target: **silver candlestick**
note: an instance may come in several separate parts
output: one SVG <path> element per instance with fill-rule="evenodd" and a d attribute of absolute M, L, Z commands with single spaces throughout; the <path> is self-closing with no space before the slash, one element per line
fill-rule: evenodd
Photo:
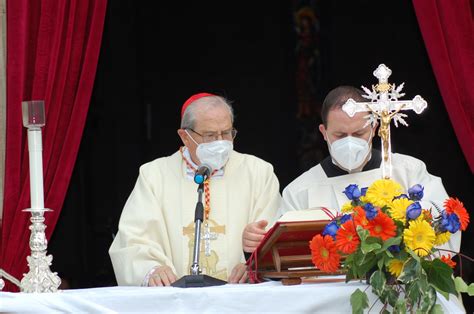
<path fill-rule="evenodd" d="M 29 155 L 30 177 L 31 208 L 25 209 L 26 212 L 31 212 L 30 226 L 31 234 L 29 242 L 31 251 L 31 255 L 27 257 L 29 272 L 23 276 L 20 286 L 22 292 L 32 293 L 53 292 L 57 291 L 61 281 L 56 273 L 51 272 L 50 267 L 53 259 L 52 255 L 47 255 L 47 241 L 45 233 L 46 226 L 44 223 L 44 213 L 51 210 L 44 208 L 43 177 L 42 154 L 42 139 L 41 129 L 45 124 L 44 101 L 26 101 L 22 102 L 23 124 L 28 130 L 28 141 Z"/>

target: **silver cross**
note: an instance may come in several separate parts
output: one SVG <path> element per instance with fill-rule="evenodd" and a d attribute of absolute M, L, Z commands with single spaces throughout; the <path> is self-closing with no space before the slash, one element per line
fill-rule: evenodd
<path fill-rule="evenodd" d="M 204 248 L 206 257 L 211 255 L 211 251 L 210 242 L 212 240 L 216 240 L 218 236 L 218 234 L 214 232 L 211 232 L 211 229 L 207 222 L 206 222 L 204 226 L 204 233 L 202 238 L 204 241 Z"/>

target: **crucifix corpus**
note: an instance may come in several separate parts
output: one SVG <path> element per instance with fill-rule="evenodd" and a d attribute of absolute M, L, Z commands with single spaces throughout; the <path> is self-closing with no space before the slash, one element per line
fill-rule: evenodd
<path fill-rule="evenodd" d="M 388 79 L 393 72 L 386 66 L 381 63 L 372 74 L 380 81 L 376 85 L 372 85 L 372 90 L 365 87 L 361 86 L 365 93 L 363 97 L 367 99 L 367 102 L 356 102 L 350 97 L 341 108 L 352 118 L 357 112 L 369 112 L 368 120 L 365 126 L 379 121 L 379 127 L 378 134 L 381 139 L 382 147 L 382 176 L 386 179 L 390 179 L 392 170 L 391 163 L 390 126 L 392 119 L 397 128 L 399 123 L 408 127 L 408 123 L 403 119 L 408 116 L 401 111 L 412 110 L 419 114 L 427 107 L 427 103 L 421 96 L 417 95 L 411 100 L 398 100 L 406 94 L 401 93 L 404 86 L 404 82 L 398 86 L 388 83 Z"/>

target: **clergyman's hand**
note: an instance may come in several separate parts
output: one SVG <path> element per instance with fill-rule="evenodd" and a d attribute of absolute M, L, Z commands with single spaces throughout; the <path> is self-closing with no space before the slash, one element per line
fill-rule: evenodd
<path fill-rule="evenodd" d="M 242 236 L 242 240 L 243 248 L 244 252 L 252 253 L 257 247 L 261 241 L 264 237 L 265 233 L 266 233 L 265 228 L 269 223 L 265 220 L 259 220 L 261 221 L 254 222 L 247 225 L 244 230 Z"/>
<path fill-rule="evenodd" d="M 174 282 L 177 280 L 177 276 L 175 275 L 170 267 L 165 265 L 166 266 L 160 266 L 155 269 L 151 275 L 148 284 L 148 286 L 169 286 Z"/>
<path fill-rule="evenodd" d="M 242 263 L 238 263 L 233 269 L 228 279 L 228 282 L 232 284 L 245 283 L 246 283 L 248 279 L 247 270 L 247 265 L 246 265 Z"/>

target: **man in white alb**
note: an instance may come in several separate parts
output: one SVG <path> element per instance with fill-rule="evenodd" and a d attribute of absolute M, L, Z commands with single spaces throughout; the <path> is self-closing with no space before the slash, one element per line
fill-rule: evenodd
<path fill-rule="evenodd" d="M 241 237 L 245 226 L 254 220 L 274 223 L 281 200 L 278 181 L 270 164 L 254 156 L 233 151 L 233 141 L 237 132 L 233 127 L 233 111 L 229 102 L 222 97 L 206 93 L 200 93 L 189 98 L 181 108 L 181 126 L 178 132 L 184 146 L 171 156 L 159 158 L 141 166 L 136 184 L 124 207 L 119 224 L 119 230 L 109 250 L 118 285 L 129 285 L 168 286 L 182 276 L 188 275 L 193 258 L 194 236 L 194 218 L 198 185 L 193 181 L 196 170 L 200 164 L 206 164 L 213 169 L 210 179 L 205 182 L 203 195 L 204 217 L 201 240 L 200 267 L 204 274 L 233 283 L 243 282 L 247 280 Z"/>
<path fill-rule="evenodd" d="M 328 145 L 330 155 L 321 162 L 298 177 L 285 188 L 282 193 L 283 201 L 280 214 L 294 210 L 302 210 L 312 208 L 326 208 L 338 211 L 348 200 L 343 191 L 350 184 L 357 184 L 360 188 L 369 186 L 373 182 L 382 178 L 381 161 L 381 152 L 372 148 L 372 140 L 376 133 L 376 125 L 366 125 L 367 112 L 360 112 L 351 118 L 342 110 L 342 106 L 350 97 L 358 102 L 366 101 L 361 90 L 350 86 L 341 86 L 330 91 L 323 102 L 321 114 L 323 123 L 318 127 Z M 442 209 L 443 203 L 448 197 L 440 178 L 429 174 L 424 163 L 420 160 L 410 156 L 394 153 L 392 157 L 392 179 L 398 182 L 407 190 L 416 184 L 424 186 L 424 195 L 421 204 L 424 208 L 437 208 Z M 246 226 L 243 236 L 243 246 L 245 252 L 253 252 L 265 233 L 261 227 L 263 223 L 257 221 Z M 452 235 L 450 241 L 441 247 L 458 252 L 460 248 L 461 234 L 460 231 Z"/>

